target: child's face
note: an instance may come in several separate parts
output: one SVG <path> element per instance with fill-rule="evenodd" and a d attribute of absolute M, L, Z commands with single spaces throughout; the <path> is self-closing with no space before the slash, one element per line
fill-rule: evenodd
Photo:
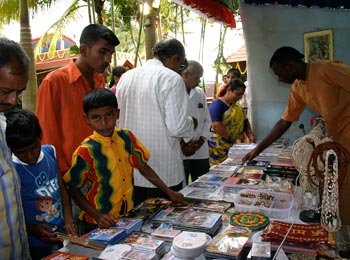
<path fill-rule="evenodd" d="M 11 151 L 17 156 L 19 160 L 30 165 L 36 163 L 40 155 L 41 149 L 41 142 L 40 138 L 37 138 L 35 142 L 33 144 L 17 149 Z"/>
<path fill-rule="evenodd" d="M 85 117 L 87 124 L 91 126 L 92 129 L 101 135 L 105 137 L 111 137 L 114 131 L 114 129 L 116 125 L 117 115 L 117 109 L 111 106 L 107 106 L 99 108 L 90 110 L 86 116 L 85 114 Z"/>

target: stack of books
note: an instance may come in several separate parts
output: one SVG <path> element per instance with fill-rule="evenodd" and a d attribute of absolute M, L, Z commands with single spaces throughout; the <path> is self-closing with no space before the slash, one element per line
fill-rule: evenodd
<path fill-rule="evenodd" d="M 158 257 L 160 258 L 161 257 L 165 254 L 166 250 L 166 244 L 164 240 L 154 238 L 152 235 L 146 233 L 138 232 L 132 232 L 129 236 L 124 239 L 122 243 L 127 244 L 131 246 L 139 251 L 153 253 Z M 132 258 L 135 259 L 139 259 L 137 258 Z"/>
<path fill-rule="evenodd" d="M 204 232 L 212 236 L 215 235 L 221 226 L 222 223 L 221 214 L 215 212 L 203 211 L 192 209 L 188 209 L 182 213 L 176 220 L 173 224 L 174 228 L 182 230 L 191 231 Z"/>

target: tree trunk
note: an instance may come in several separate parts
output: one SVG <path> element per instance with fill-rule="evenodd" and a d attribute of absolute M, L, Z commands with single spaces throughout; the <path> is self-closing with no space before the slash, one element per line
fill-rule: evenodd
<path fill-rule="evenodd" d="M 35 113 L 36 107 L 36 101 L 38 85 L 37 84 L 37 77 L 36 73 L 34 52 L 33 48 L 31 31 L 29 19 L 29 12 L 27 0 L 20 0 L 19 6 L 20 12 L 20 42 L 30 59 L 29 81 L 26 89 L 22 95 L 22 107 L 31 111 Z"/>
<path fill-rule="evenodd" d="M 150 6 L 150 13 L 144 16 L 144 28 L 145 42 L 145 46 L 146 60 L 154 58 L 153 57 L 153 51 L 152 51 L 157 40 L 156 27 L 155 23 L 157 14 L 156 15 L 155 9 Z"/>

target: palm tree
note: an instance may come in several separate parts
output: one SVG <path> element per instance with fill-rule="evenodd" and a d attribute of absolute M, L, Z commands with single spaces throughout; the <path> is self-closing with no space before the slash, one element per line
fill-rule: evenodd
<path fill-rule="evenodd" d="M 35 62 L 32 44 L 30 23 L 29 20 L 29 8 L 31 7 L 36 11 L 38 7 L 35 1 L 19 0 L 4 0 L 0 2 L 0 14 L 1 12 L 0 24 L 7 24 L 12 21 L 16 21 L 20 20 L 20 25 L 21 31 L 20 38 L 20 42 L 30 59 L 30 68 L 29 81 L 26 89 L 22 95 L 22 106 L 32 111 L 35 111 L 36 100 L 37 86 L 35 66 Z M 42 4 L 52 4 L 47 1 Z M 20 12 L 17 12 L 19 8 Z"/>
<path fill-rule="evenodd" d="M 20 0 L 19 6 L 20 12 L 20 26 L 21 30 L 20 35 L 20 42 L 30 59 L 30 63 L 29 80 L 26 90 L 22 93 L 22 107 L 35 112 L 36 107 L 37 85 L 37 79 L 35 65 L 35 61 L 33 48 L 31 31 L 29 19 L 29 13 L 27 0 Z"/>

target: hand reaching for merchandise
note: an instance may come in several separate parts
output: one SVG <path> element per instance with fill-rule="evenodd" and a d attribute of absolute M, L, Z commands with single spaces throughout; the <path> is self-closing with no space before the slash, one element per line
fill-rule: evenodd
<path fill-rule="evenodd" d="M 31 234 L 37 237 L 41 240 L 45 242 L 61 242 L 62 240 L 58 238 L 57 237 L 57 228 L 55 227 L 50 226 L 46 224 L 28 224 L 27 227 L 28 234 Z"/>
<path fill-rule="evenodd" d="M 179 192 L 175 192 L 173 190 L 169 196 L 170 200 L 175 204 L 180 204 L 187 205 L 188 203 L 185 199 L 183 194 Z"/>
<path fill-rule="evenodd" d="M 117 222 L 117 218 L 109 214 L 102 214 L 100 218 L 97 220 L 99 229 L 100 228 L 105 228 L 103 229 L 110 228 L 111 226 L 115 226 Z"/>

